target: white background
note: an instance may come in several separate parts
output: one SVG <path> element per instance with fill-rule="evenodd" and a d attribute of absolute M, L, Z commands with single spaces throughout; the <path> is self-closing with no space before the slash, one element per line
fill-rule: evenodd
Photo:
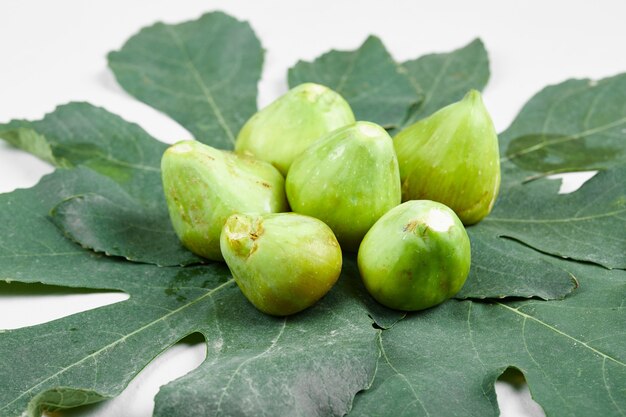
<path fill-rule="evenodd" d="M 63 1 L 1 0 L 0 12 L 0 123 L 15 118 L 40 118 L 59 104 L 71 101 L 90 101 L 139 124 L 154 136 L 166 142 L 189 138 L 189 133 L 172 121 L 126 94 L 116 83 L 106 64 L 105 53 L 119 47 L 142 27 L 159 20 L 172 23 L 195 18 L 207 11 L 222 10 L 251 23 L 267 52 L 258 103 L 263 106 L 286 90 L 286 70 L 299 59 L 310 60 L 330 49 L 355 49 L 371 33 L 380 36 L 397 60 L 412 59 L 425 53 L 450 51 L 466 44 L 478 35 L 482 38 L 490 54 L 492 76 L 483 97 L 499 132 L 505 129 L 528 98 L 544 86 L 572 78 L 600 78 L 626 71 L 626 56 L 624 52 L 626 1 L 564 1 L 405 1 L 323 0 L 300 2 L 290 0 L 250 1 Z M 125 299 L 123 294 L 90 293 L 56 289 L 53 295 L 46 295 L 42 288 L 18 284 L 0 284 L 0 329 L 8 329 L 41 323 L 76 312 Z M 153 408 L 152 399 L 159 386 L 189 371 L 202 361 L 205 353 L 201 343 L 176 345 L 143 371 L 119 398 L 69 414 L 108 416 L 150 416 Z M 51 167 L 0 142 L 0 193 L 31 186 L 43 175 L 52 171 Z M 499 384 L 497 389 L 503 416 L 538 416 L 542 412 L 528 400 L 526 393 Z"/>

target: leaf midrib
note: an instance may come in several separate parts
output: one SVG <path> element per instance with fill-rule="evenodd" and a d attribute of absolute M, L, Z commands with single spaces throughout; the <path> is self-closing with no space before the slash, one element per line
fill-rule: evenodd
<path fill-rule="evenodd" d="M 194 79 L 201 89 L 206 100 L 216 117 L 219 124 L 226 134 L 230 142 L 234 145 L 235 141 L 234 135 L 227 123 L 210 90 L 204 82 L 198 70 L 192 60 L 187 50 L 177 34 L 171 26 L 165 25 L 166 32 L 168 33 L 179 50 L 184 56 L 186 65 L 193 76 Z"/>
<path fill-rule="evenodd" d="M 345 85 L 348 79 L 352 74 L 354 70 L 357 60 L 361 52 L 362 48 L 360 48 L 355 51 L 351 57 L 349 64 L 340 78 L 337 84 L 336 88 L 337 92 L 342 93 Z"/>
<path fill-rule="evenodd" d="M 550 140 L 534 145 L 510 155 L 505 156 L 500 158 L 500 161 L 503 162 L 543 149 L 543 148 L 557 144 L 585 138 L 588 136 L 608 130 L 626 123 L 626 117 L 622 118 L 606 124 L 571 135 L 566 135 L 550 141 Z M 544 132 L 539 135 L 547 135 L 547 132 Z"/>

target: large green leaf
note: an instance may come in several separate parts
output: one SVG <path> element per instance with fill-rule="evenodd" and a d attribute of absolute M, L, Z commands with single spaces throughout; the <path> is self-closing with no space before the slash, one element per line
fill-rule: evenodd
<path fill-rule="evenodd" d="M 626 164 L 626 73 L 598 81 L 587 80 L 571 80 L 543 89 L 528 102 L 508 129 L 500 135 L 503 167 L 512 173 L 508 179 L 526 179 L 553 173 L 601 169 Z"/>
<path fill-rule="evenodd" d="M 404 124 L 406 126 L 433 113 L 443 107 L 459 100 L 471 89 L 482 90 L 486 85 L 490 75 L 488 54 L 481 40 L 477 39 L 463 47 L 448 53 L 429 54 L 416 59 L 400 64 L 407 72 L 417 90 L 421 92 L 423 100 L 413 108 Z"/>
<path fill-rule="evenodd" d="M 47 160 L 57 166 L 86 166 L 103 175 L 88 175 L 90 185 L 74 196 L 70 195 L 64 196 L 61 204 L 53 213 L 54 222 L 71 238 L 87 248 L 135 261 L 167 265 L 181 265 L 203 261 L 182 247 L 170 223 L 164 199 L 160 173 L 160 159 L 167 145 L 155 140 L 137 125 L 130 123 L 103 109 L 84 103 L 71 103 L 60 107 L 39 121 L 16 120 L 0 126 L 0 137 L 17 146 Z M 52 209 L 59 199 L 47 208 Z"/>
<path fill-rule="evenodd" d="M 375 381 L 371 389 L 357 396 L 351 416 L 494 416 L 498 414 L 494 382 L 507 367 L 516 367 L 524 373 L 534 398 L 550 416 L 619 416 L 626 410 L 626 348 L 623 325 L 626 320 L 626 273 L 622 271 L 608 271 L 597 267 L 573 263 L 563 263 L 564 268 L 572 269 L 581 282 L 581 288 L 573 295 L 561 301 L 497 302 L 482 303 L 450 301 L 437 308 L 409 316 L 381 335 L 381 356 Z"/>
<path fill-rule="evenodd" d="M 263 60 L 263 51 L 259 41 L 248 24 L 237 20 L 223 13 L 213 12 L 204 15 L 197 20 L 174 25 L 159 23 L 143 29 L 139 33 L 128 40 L 121 50 L 109 54 L 109 64 L 121 86 L 132 95 L 169 115 L 192 133 L 197 140 L 219 148 L 232 148 L 239 129 L 256 110 L 257 84 L 260 77 Z"/>
<path fill-rule="evenodd" d="M 288 77 L 290 88 L 305 82 L 313 82 L 325 85 L 340 93 L 350 104 L 358 120 L 372 121 L 386 128 L 398 127 L 405 119 L 409 107 L 420 101 L 420 97 L 408 77 L 397 65 L 378 37 L 370 36 L 356 51 L 339 51 L 333 50 L 321 56 L 312 62 L 300 61 L 289 70 Z"/>
<path fill-rule="evenodd" d="M 272 400 L 273 415 L 313 414 L 342 415 L 348 410 L 354 393 L 368 386 L 373 377 L 378 356 L 377 333 L 368 315 L 379 315 L 384 322 L 395 322 L 400 315 L 389 310 L 369 309 L 373 302 L 364 295 L 359 281 L 346 277 L 313 310 L 285 319 L 278 319 L 261 314 L 251 306 L 236 287 L 226 267 L 221 264 L 183 268 L 164 268 L 121 261 L 84 250 L 63 237 L 47 216 L 49 206 L 63 197 L 84 193 L 94 182 L 93 173 L 86 169 L 56 171 L 35 187 L 0 196 L 0 262 L 1 278 L 7 281 L 38 282 L 66 286 L 123 290 L 131 296 L 129 300 L 37 326 L 0 333 L 0 416 L 40 415 L 41 408 L 71 407 L 116 396 L 146 364 L 166 348 L 190 333 L 201 332 L 207 339 L 208 352 L 207 363 L 194 373 L 164 390 L 157 405 L 164 415 L 188 415 L 188 407 L 197 407 L 202 402 L 180 403 L 182 397 L 199 392 L 207 398 L 220 400 L 206 403 L 206 415 L 224 414 L 233 414 L 244 408 L 257 415 L 267 405 L 262 402 L 246 403 L 251 398 Z M 312 369 L 316 371 L 317 384 L 297 386 Z M 168 407 L 179 403 L 177 414 Z"/>

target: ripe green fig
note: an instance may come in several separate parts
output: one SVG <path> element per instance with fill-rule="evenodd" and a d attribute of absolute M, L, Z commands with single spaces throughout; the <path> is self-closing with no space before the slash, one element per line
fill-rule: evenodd
<path fill-rule="evenodd" d="M 171 221 L 175 231 L 184 246 L 194 253 L 212 260 L 222 260 L 219 240 L 222 227 L 227 218 L 232 214 L 240 211 L 265 213 L 287 211 L 287 205 L 284 189 L 284 180 L 281 174 L 270 164 L 226 151 L 222 151 L 192 140 L 177 142 L 167 149 L 162 158 L 161 165 L 163 186 Z"/>
<path fill-rule="evenodd" d="M 497 197 L 501 178 L 497 135 L 491 119 L 482 101 L 480 93 L 472 89 L 462 100 L 443 108 L 432 115 L 404 129 L 395 136 L 394 143 L 400 168 L 403 201 L 422 199 L 438 201 L 453 209 L 466 226 L 476 223 L 489 214 Z"/>
<path fill-rule="evenodd" d="M 427 200 L 416 200 L 403 203 L 382 216 L 366 235 L 361 244 L 358 254 L 358 266 L 363 281 L 369 293 L 382 304 L 391 308 L 408 311 L 422 310 L 436 305 L 455 295 L 462 287 L 469 273 L 471 259 L 469 238 L 461 221 L 451 209 L 440 203 Z"/>
<path fill-rule="evenodd" d="M 342 264 L 342 255 L 340 246 L 330 228 L 318 219 L 291 213 L 278 214 L 234 214 L 227 219 L 221 235 L 221 249 L 225 260 L 238 286 L 249 301 L 262 312 L 272 315 L 283 316 L 292 314 L 308 308 L 325 295 L 335 283 L 340 275 Z"/>
<path fill-rule="evenodd" d="M 328 224 L 337 237 L 344 250 L 356 251 L 361 240 L 373 224 L 386 212 L 400 203 L 401 194 L 398 164 L 391 139 L 385 130 L 376 124 L 365 122 L 356 122 L 355 124 L 338 129 L 316 142 L 294 161 L 286 179 L 286 189 L 288 200 L 293 211 L 315 217 Z"/>
<path fill-rule="evenodd" d="M 306 83 L 295 87 L 250 118 L 239 132 L 235 146 L 235 152 L 249 154 L 257 158 L 271 163 L 279 169 L 283 175 L 286 175 L 293 160 L 311 144 L 327 133 L 346 125 L 354 123 L 354 115 L 349 105 L 338 93 L 322 85 L 311 83 Z"/>

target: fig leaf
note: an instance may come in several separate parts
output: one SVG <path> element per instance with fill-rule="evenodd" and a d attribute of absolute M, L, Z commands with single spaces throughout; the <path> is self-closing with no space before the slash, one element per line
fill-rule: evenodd
<path fill-rule="evenodd" d="M 34 187 L 0 195 L 0 267 L 1 291 L 13 281 L 80 288 L 117 290 L 130 294 L 128 300 L 31 327 L 0 331 L 0 416 L 40 416 L 42 411 L 73 407 L 115 397 L 156 356 L 192 332 L 204 335 L 208 358 L 199 368 L 161 388 L 155 399 L 155 416 L 219 415 L 326 416 L 359 415 L 497 415 L 494 380 L 512 365 L 524 374 L 535 398 L 550 416 L 622 415 L 626 409 L 626 348 L 624 341 L 626 274 L 624 267 L 625 146 L 623 128 L 625 103 L 624 74 L 598 82 L 572 81 L 548 88 L 533 98 L 501 139 L 504 187 L 490 217 L 468 229 L 474 260 L 465 286 L 457 296 L 435 308 L 409 315 L 380 306 L 363 289 L 353 255 L 344 257 L 342 274 L 333 289 L 315 305 L 300 314 L 280 319 L 259 313 L 243 296 L 223 263 L 177 267 L 194 259 L 173 242 L 162 189 L 159 162 L 165 147 L 137 126 L 87 103 L 70 103 L 38 121 L 18 120 L 0 125 L 0 138 L 59 167 Z M 230 147 L 238 129 L 253 112 L 262 58 L 259 42 L 249 26 L 221 13 L 212 13 L 192 22 L 175 25 L 157 24 L 139 33 L 109 59 L 121 84 L 133 95 L 170 115 L 211 146 Z M 345 95 L 359 117 L 393 128 L 460 98 L 451 80 L 458 74 L 459 91 L 484 85 L 486 58 L 479 43 L 470 44 L 471 60 L 431 56 L 415 61 L 415 71 L 397 66 L 377 38 L 371 38 L 356 52 L 331 52 L 312 63 L 299 64 L 291 71 L 290 82 L 317 70 L 321 82 Z M 540 180 L 526 184 L 526 179 L 566 170 L 600 169 L 604 170 L 575 193 L 559 196 L 555 181 Z M 436 76 L 445 81 L 426 98 Z"/>

